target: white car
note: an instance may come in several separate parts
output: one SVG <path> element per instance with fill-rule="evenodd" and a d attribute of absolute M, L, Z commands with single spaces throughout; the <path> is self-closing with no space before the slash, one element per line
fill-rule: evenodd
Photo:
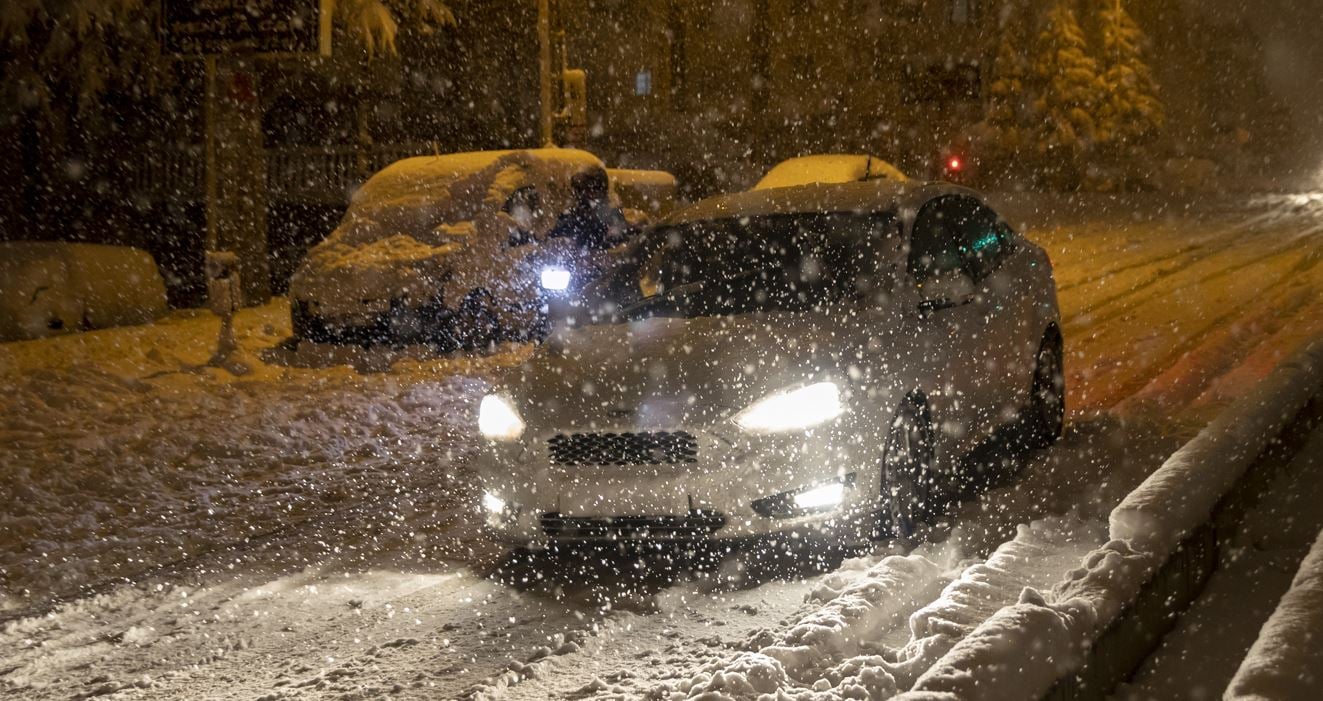
<path fill-rule="evenodd" d="M 429 343 L 447 346 L 482 347 L 499 340 L 540 335 L 547 282 L 562 293 L 611 266 L 608 250 L 648 215 L 630 210 L 622 214 L 609 172 L 595 156 L 582 150 L 550 148 L 424 156 L 400 160 L 374 175 L 358 190 L 337 230 L 311 249 L 290 283 L 292 327 L 297 338 L 320 342 L 405 344 Z M 588 246 L 575 234 L 575 222 L 601 214 L 601 243 Z"/>
<path fill-rule="evenodd" d="M 638 240 L 637 261 L 603 278 L 576 318 L 556 329 L 531 359 L 505 377 L 481 400 L 477 427 L 487 443 L 477 460 L 485 525 L 503 543 L 531 548 L 584 541 L 725 541 L 780 534 L 826 532 L 850 545 L 890 532 L 906 535 L 962 484 L 967 454 L 994 441 L 1038 448 L 1056 440 L 1063 428 L 1062 338 L 1052 269 L 1043 250 L 1014 231 L 973 191 L 946 184 L 871 182 L 742 193 L 706 200 L 672 216 Z"/>

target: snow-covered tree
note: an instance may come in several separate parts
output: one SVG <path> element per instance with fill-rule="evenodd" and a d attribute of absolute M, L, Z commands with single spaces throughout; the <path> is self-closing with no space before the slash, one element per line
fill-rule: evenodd
<path fill-rule="evenodd" d="M 115 86 L 136 93 L 149 88 L 161 70 L 157 33 L 160 3 L 148 0 L 3 0 L 0 4 L 0 72 L 7 74 L 5 104 L 18 109 L 50 104 L 55 90 L 70 89 L 84 102 Z M 372 55 L 394 55 L 401 22 L 425 32 L 455 24 L 455 17 L 443 0 L 340 0 L 334 3 L 336 24 Z"/>
<path fill-rule="evenodd" d="M 984 119 L 973 128 L 971 136 L 976 141 L 984 162 L 996 161 L 1004 165 L 1007 160 L 1015 158 L 1028 143 L 1033 130 L 1032 109 L 1032 98 L 1028 91 L 1031 83 L 1031 66 L 1026 50 L 1029 37 L 1023 7 L 1018 3 L 1007 3 L 1003 8 L 999 23 L 996 53 L 991 65 Z"/>
<path fill-rule="evenodd" d="M 1098 136 L 1097 114 L 1106 97 L 1106 87 L 1069 0 L 1056 0 L 1048 11 L 1034 50 L 1033 75 L 1036 114 L 1038 122 L 1034 140 L 1039 153 L 1047 159 L 1046 168 L 1067 175 L 1092 148 Z"/>
<path fill-rule="evenodd" d="M 1156 83 L 1144 55 L 1145 35 L 1123 6 L 1121 0 L 1103 0 L 1105 7 L 1100 11 L 1102 79 L 1107 88 L 1107 96 L 1100 112 L 1100 138 L 1123 150 L 1150 142 L 1159 134 L 1165 123 L 1165 109 L 1159 97 Z"/>

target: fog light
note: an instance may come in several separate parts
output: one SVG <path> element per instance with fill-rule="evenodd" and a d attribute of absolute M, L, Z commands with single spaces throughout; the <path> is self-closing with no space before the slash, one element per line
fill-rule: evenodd
<path fill-rule="evenodd" d="M 816 487 L 797 493 L 793 497 L 794 504 L 798 509 L 811 510 L 822 509 L 839 505 L 844 499 L 845 483 L 837 482 Z"/>
<path fill-rule="evenodd" d="M 847 488 L 851 488 L 855 485 L 856 473 L 850 473 L 830 482 L 821 483 L 755 500 L 751 505 L 755 512 L 768 518 L 789 518 L 829 512 L 838 508 L 844 502 Z"/>
<path fill-rule="evenodd" d="M 560 268 L 546 268 L 541 271 L 540 279 L 541 285 L 544 289 L 555 291 L 562 291 L 568 289 L 572 276 L 570 271 Z"/>

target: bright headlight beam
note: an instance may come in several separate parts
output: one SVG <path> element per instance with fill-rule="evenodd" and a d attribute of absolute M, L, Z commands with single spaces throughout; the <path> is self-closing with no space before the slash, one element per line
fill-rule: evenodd
<path fill-rule="evenodd" d="M 482 504 L 485 510 L 494 514 L 498 514 L 504 511 L 506 503 L 503 499 L 490 492 L 485 492 L 482 498 Z"/>
<path fill-rule="evenodd" d="M 562 291 L 568 288 L 572 278 L 570 271 L 560 268 L 546 268 L 541 271 L 540 278 L 541 286 L 545 289 L 555 291 Z"/>
<path fill-rule="evenodd" d="M 525 427 L 524 423 L 513 406 L 506 400 L 496 395 L 485 395 L 481 401 L 479 409 L 479 431 L 484 437 L 494 440 L 514 440 L 521 435 Z"/>
<path fill-rule="evenodd" d="M 842 414 L 844 410 L 837 385 L 831 382 L 820 382 L 789 391 L 771 395 L 753 404 L 735 417 L 736 423 L 746 430 L 757 432 L 780 432 L 805 429 L 824 423 Z"/>
<path fill-rule="evenodd" d="M 835 482 L 812 488 L 794 495 L 793 500 L 796 508 L 806 510 L 816 510 L 836 506 L 844 500 L 845 484 L 841 482 Z"/>

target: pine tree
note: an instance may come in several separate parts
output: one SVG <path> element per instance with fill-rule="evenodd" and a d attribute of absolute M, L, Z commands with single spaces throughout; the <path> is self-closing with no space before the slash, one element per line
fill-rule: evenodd
<path fill-rule="evenodd" d="M 1048 160 L 1047 167 L 1060 169 L 1059 174 L 1070 176 L 1073 169 L 1077 175 L 1081 159 L 1092 149 L 1098 134 L 1096 117 L 1106 92 L 1096 61 L 1090 56 L 1086 40 L 1069 0 L 1056 0 L 1047 14 L 1043 29 L 1037 39 L 1033 69 L 1035 99 L 1034 104 L 1039 123 L 1034 138 L 1038 152 Z"/>
<path fill-rule="evenodd" d="M 1110 143 L 1121 152 L 1150 143 L 1161 131 L 1165 123 L 1165 109 L 1158 95 L 1158 88 L 1144 56 L 1144 34 L 1121 4 L 1121 0 L 1104 0 L 1106 7 L 1100 11 L 1103 81 L 1109 91 L 1101 113 L 1101 138 Z"/>
<path fill-rule="evenodd" d="M 1003 162 L 1014 158 L 1026 144 L 1032 131 L 1031 111 L 1032 101 L 1028 92 L 1030 81 L 1030 63 L 1026 53 L 1027 33 L 1022 10 L 1018 4 L 1007 4 L 1000 21 L 998 45 L 991 67 L 985 116 L 981 123 L 973 129 L 986 157 Z"/>

